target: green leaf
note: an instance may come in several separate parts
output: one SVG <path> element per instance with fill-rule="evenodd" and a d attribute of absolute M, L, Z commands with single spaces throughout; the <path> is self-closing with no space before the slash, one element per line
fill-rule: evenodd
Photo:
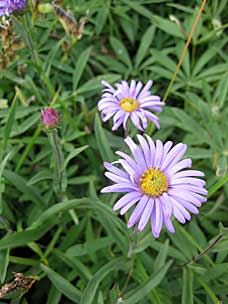
<path fill-rule="evenodd" d="M 126 295 L 124 304 L 133 304 L 140 303 L 141 300 L 144 299 L 147 294 L 155 287 L 160 284 L 166 274 L 172 263 L 172 261 L 169 261 L 161 268 L 150 276 L 150 277 L 147 281 L 143 283 L 139 286 L 128 293 Z"/>
<path fill-rule="evenodd" d="M 42 198 L 37 189 L 37 188 L 28 185 L 26 180 L 16 173 L 13 172 L 5 169 L 3 174 L 5 178 L 21 192 L 25 194 L 27 198 L 28 199 L 37 204 L 41 209 L 44 208 L 44 204 Z"/>
<path fill-rule="evenodd" d="M 89 199 L 85 198 L 80 198 L 82 199 L 78 199 L 67 201 L 62 202 L 54 205 L 49 208 L 42 213 L 32 225 L 30 228 L 33 229 L 37 228 L 50 219 L 55 217 L 58 213 L 70 210 L 71 209 L 73 209 L 79 206 L 81 207 L 85 204 L 87 203 L 88 204 Z"/>
<path fill-rule="evenodd" d="M 191 269 L 184 267 L 183 270 L 183 275 L 182 292 L 182 304 L 193 304 L 193 274 L 191 270 Z"/>
<path fill-rule="evenodd" d="M 215 184 L 210 187 L 208 191 L 208 195 L 207 197 L 209 198 L 217 191 L 222 187 L 228 182 L 228 174 L 227 172 L 226 176 L 223 177 L 218 180 Z"/>
<path fill-rule="evenodd" d="M 102 127 L 98 114 L 96 114 L 95 121 L 95 134 L 99 151 L 103 161 L 107 161 L 111 162 L 115 159 L 114 158 L 112 151 L 110 147 L 110 144 Z"/>
<path fill-rule="evenodd" d="M 116 74 L 104 74 L 106 75 L 98 76 L 97 76 L 89 80 L 76 90 L 77 95 L 80 95 L 84 93 L 88 93 L 89 92 L 98 90 L 102 88 L 101 81 L 104 80 L 110 83 L 118 81 L 120 79 L 120 75 Z"/>
<path fill-rule="evenodd" d="M 110 40 L 111 45 L 116 54 L 120 61 L 121 61 L 126 64 L 127 64 L 128 67 L 131 67 L 132 65 L 128 52 L 124 45 L 121 41 L 114 37 L 111 37 Z"/>
<path fill-rule="evenodd" d="M 91 51 L 91 47 L 89 47 L 81 53 L 77 61 L 74 72 L 73 77 L 73 90 L 76 90 L 78 86 L 80 80 L 82 76 L 86 66 L 89 59 L 89 58 Z"/>
<path fill-rule="evenodd" d="M 0 277 L 1 283 L 4 283 L 6 276 L 8 266 L 9 262 L 9 251 L 10 253 L 9 249 L 4 249 L 6 250 L 0 250 Z"/>
<path fill-rule="evenodd" d="M 91 240 L 86 242 L 82 244 L 78 244 L 71 247 L 66 251 L 66 254 L 69 256 L 79 256 L 88 255 L 93 253 L 101 249 L 102 249 L 106 248 L 110 246 L 114 243 L 114 239 L 110 237 L 100 237 L 99 239 Z"/>
<path fill-rule="evenodd" d="M 33 185 L 41 181 L 49 179 L 52 179 L 52 173 L 51 175 L 50 170 L 45 169 L 40 171 L 32 177 L 27 183 L 28 187 L 29 186 Z"/>
<path fill-rule="evenodd" d="M 65 160 L 64 163 L 63 167 L 65 168 L 63 169 L 66 169 L 68 164 L 70 161 L 72 159 L 78 155 L 89 147 L 90 146 L 87 145 L 80 147 L 73 150 L 72 150 Z"/>
<path fill-rule="evenodd" d="M 88 283 L 82 295 L 81 299 L 80 304 L 93 304 L 94 302 L 94 297 L 101 281 L 112 271 L 122 269 L 126 267 L 126 262 L 124 258 L 121 257 L 119 258 L 114 259 L 98 270 L 96 273 Z"/>
<path fill-rule="evenodd" d="M 42 264 L 40 266 L 43 271 L 48 275 L 48 277 L 55 287 L 63 294 L 74 303 L 79 303 L 80 301 L 81 296 L 81 292 L 75 287 L 70 283 L 63 277 L 59 274 L 50 268 Z"/>
<path fill-rule="evenodd" d="M 158 270 L 159 269 L 163 266 L 164 266 L 166 258 L 167 258 L 169 247 L 169 239 L 167 239 L 163 245 L 162 245 L 156 258 L 154 262 L 154 270 Z"/>
<path fill-rule="evenodd" d="M 25 230 L 20 232 L 16 232 L 9 235 L 8 235 L 0 240 L 0 250 L 3 249 L 14 248 L 26 245 L 30 242 L 35 241 L 41 238 L 50 228 L 50 224 L 44 227 L 40 227 L 37 229 Z"/>
<path fill-rule="evenodd" d="M 8 153 L 0 164 L 0 214 L 2 214 L 2 208 L 3 210 L 2 201 L 2 195 L 3 189 L 2 189 L 4 184 L 3 183 L 2 177 L 4 169 L 7 163 L 7 162 L 9 159 L 12 152 L 12 151 Z"/>
<path fill-rule="evenodd" d="M 144 34 L 141 40 L 140 45 L 137 52 L 135 59 L 135 66 L 136 68 L 140 65 L 143 60 L 147 55 L 148 51 L 154 37 L 156 27 L 153 25 L 151 25 Z"/>
<path fill-rule="evenodd" d="M 5 150 L 7 147 L 8 142 L 13 125 L 15 117 L 16 110 L 17 106 L 17 95 L 15 95 L 14 100 L 13 100 L 11 108 L 10 108 L 6 123 L 4 128 L 3 135 L 3 149 Z"/>
<path fill-rule="evenodd" d="M 196 279 L 199 283 L 205 290 L 207 295 L 209 296 L 212 301 L 212 303 L 217 304 L 219 303 L 219 300 L 210 286 L 205 282 L 198 276 L 196 276 Z"/>
<path fill-rule="evenodd" d="M 96 32 L 98 36 L 102 31 L 105 25 L 106 21 L 108 17 L 109 12 L 109 8 L 107 7 L 103 7 L 105 8 L 101 8 L 98 12 L 96 19 Z"/>

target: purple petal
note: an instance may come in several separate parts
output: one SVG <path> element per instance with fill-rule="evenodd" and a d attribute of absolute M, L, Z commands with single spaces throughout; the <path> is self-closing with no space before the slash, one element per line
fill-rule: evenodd
<path fill-rule="evenodd" d="M 172 223 L 171 218 L 164 218 L 164 223 L 167 229 L 170 233 L 175 233 L 175 229 Z"/>
<path fill-rule="evenodd" d="M 138 230 L 141 231 L 143 230 L 151 217 L 151 215 L 153 208 L 154 204 L 154 200 L 150 198 L 149 199 L 143 212 L 141 216 L 141 218 L 138 225 Z"/>
<path fill-rule="evenodd" d="M 113 93 L 115 92 L 115 90 L 109 83 L 104 80 L 103 81 L 102 79 L 101 84 L 106 87 Z"/>
<path fill-rule="evenodd" d="M 185 190 L 193 192 L 204 195 L 207 195 L 208 193 L 209 192 L 205 189 L 204 188 L 191 185 L 187 184 L 179 184 L 176 186 L 172 186 L 172 189 L 175 189 L 177 191 Z"/>
<path fill-rule="evenodd" d="M 193 185 L 199 187 L 203 187 L 206 183 L 205 181 L 200 179 L 194 178 L 189 178 L 185 177 L 187 178 L 173 178 L 171 179 L 169 184 L 170 186 L 174 186 L 175 187 L 176 185 L 183 184 L 188 184 Z"/>
<path fill-rule="evenodd" d="M 143 96 L 151 87 L 153 83 L 152 79 L 151 81 L 150 79 L 144 87 L 140 94 L 138 95 L 138 99 L 144 98 L 143 97 Z"/>
<path fill-rule="evenodd" d="M 142 194 L 136 191 L 134 191 L 129 193 L 128 193 L 122 197 L 117 201 L 113 207 L 114 212 L 115 211 L 121 208 L 122 208 L 130 202 L 134 202 L 135 203 L 140 199 L 141 195 Z"/>
<path fill-rule="evenodd" d="M 128 178 L 130 176 L 127 173 L 120 169 L 107 162 L 104 162 L 103 164 L 106 169 L 115 174 L 124 178 Z"/>
<path fill-rule="evenodd" d="M 143 153 L 139 145 L 136 145 L 132 139 L 129 136 L 125 138 L 125 141 L 131 151 L 132 154 L 138 165 L 139 163 L 143 171 L 147 169 Z"/>
<path fill-rule="evenodd" d="M 131 98 L 134 98 L 135 94 L 136 85 L 136 81 L 134 80 L 132 80 L 130 84 L 130 86 L 129 93 Z"/>
<path fill-rule="evenodd" d="M 166 171 L 181 159 L 187 148 L 187 145 L 180 143 L 173 147 L 168 153 L 162 164 L 161 169 L 162 170 Z"/>
<path fill-rule="evenodd" d="M 192 166 L 192 162 L 190 158 L 186 159 L 185 159 L 181 161 L 176 164 L 171 168 L 168 169 L 166 173 L 169 175 L 171 175 L 185 168 L 190 168 Z"/>
<path fill-rule="evenodd" d="M 139 118 L 136 112 L 131 112 L 131 113 L 130 117 L 132 122 L 137 129 L 141 131 L 143 131 L 143 129 L 140 124 Z"/>
<path fill-rule="evenodd" d="M 171 217 L 172 213 L 172 204 L 168 194 L 167 193 L 163 193 L 163 194 L 160 198 L 160 202 L 163 210 L 164 218 L 165 219 L 167 219 Z"/>
<path fill-rule="evenodd" d="M 150 150 L 148 157 L 149 158 L 150 156 L 150 166 L 153 167 L 154 167 L 155 150 L 155 145 L 152 139 L 146 134 L 145 135 L 147 139 L 149 144 Z"/>
<path fill-rule="evenodd" d="M 114 174 L 109 172 L 105 172 L 105 173 L 104 175 L 112 181 L 117 183 L 128 182 L 129 182 L 129 177 L 128 179 L 121 177 L 118 176 Z"/>
<path fill-rule="evenodd" d="M 203 172 L 196 170 L 184 170 L 186 171 L 179 172 L 175 174 L 175 178 L 178 178 L 192 176 L 199 176 L 203 177 L 205 176 Z"/>
<path fill-rule="evenodd" d="M 128 228 L 130 228 L 135 225 L 136 221 L 137 223 L 138 221 L 141 217 L 148 200 L 150 199 L 145 195 L 141 198 L 141 199 L 132 213 L 129 219 L 128 224 Z"/>
<path fill-rule="evenodd" d="M 157 168 L 159 168 L 162 158 L 163 154 L 163 145 L 161 141 L 160 140 L 156 140 L 156 148 L 155 153 L 154 166 Z"/>
<path fill-rule="evenodd" d="M 139 93 L 143 85 L 142 82 L 138 82 L 136 86 L 134 98 L 137 98 L 137 96 Z"/>
<path fill-rule="evenodd" d="M 150 165 L 150 148 L 147 142 L 142 135 L 137 135 L 138 140 L 140 144 L 141 145 L 145 160 L 147 166 L 149 167 Z"/>
<path fill-rule="evenodd" d="M 130 192 L 134 190 L 138 190 L 133 184 L 129 183 L 120 183 L 110 186 L 104 187 L 101 191 L 101 193 L 118 192 Z"/>
<path fill-rule="evenodd" d="M 194 214 L 198 214 L 199 212 L 199 211 L 194 205 L 189 202 L 185 200 L 180 198 L 181 197 L 172 196 L 172 198 L 179 202 L 182 206 L 183 204 L 184 209 L 185 208 Z"/>
<path fill-rule="evenodd" d="M 163 222 L 163 217 L 162 208 L 158 199 L 155 199 L 155 202 L 151 217 L 151 226 L 152 232 L 155 238 L 157 238 L 159 237 Z"/>

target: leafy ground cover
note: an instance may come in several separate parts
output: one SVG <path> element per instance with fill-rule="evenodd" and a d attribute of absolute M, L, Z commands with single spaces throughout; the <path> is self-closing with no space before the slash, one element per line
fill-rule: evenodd
<path fill-rule="evenodd" d="M 227 1 L 208 1 L 204 7 L 177 76 L 173 78 L 179 60 L 203 1 L 179 1 L 73 0 L 62 0 L 53 4 L 46 1 L 30 1 L 25 10 L 11 15 L 12 25 L 1 19 L 0 97 L 0 182 L 0 278 L 2 285 L 11 282 L 0 303 L 48 303 L 115 304 L 154 303 L 159 304 L 180 303 L 185 304 L 228 303 L 228 242 L 227 233 L 228 215 L 227 198 L 228 116 L 227 95 L 228 86 L 227 25 Z M 104 175 L 103 161 L 113 161 L 118 158 L 113 151 L 126 149 L 123 140 L 124 133 L 121 128 L 115 132 L 111 132 L 112 122 L 102 123 L 97 108 L 102 88 L 101 79 L 113 83 L 125 79 L 146 82 L 153 78 L 153 93 L 162 96 L 167 103 L 160 115 L 161 130 L 157 131 L 151 123 L 145 132 L 154 139 L 169 140 L 186 143 L 188 147 L 186 156 L 193 158 L 193 167 L 205 173 L 209 200 L 201 207 L 199 215 L 192 215 L 192 220 L 183 226 L 174 220 L 176 234 L 171 234 L 163 230 L 159 238 L 155 240 L 148 226 L 143 232 L 137 233 L 126 225 L 129 215 L 121 217 L 111 209 L 119 194 L 100 194 L 101 188 L 109 184 Z M 52 107 L 60 114 L 60 120 L 55 131 L 46 130 L 41 120 L 41 109 Z M 130 124 L 129 133 L 132 138 L 139 132 Z M 171 79 L 175 80 L 170 92 L 168 89 Z M 78 20 L 76 25 L 69 12 Z"/>

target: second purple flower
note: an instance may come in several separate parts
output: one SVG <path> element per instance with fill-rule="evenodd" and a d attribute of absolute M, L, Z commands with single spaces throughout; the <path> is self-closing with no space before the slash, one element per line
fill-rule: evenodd
<path fill-rule="evenodd" d="M 17 10 L 21 10 L 25 8 L 26 4 L 26 0 L 1 0 L 0 3 L 0 16 L 7 16 L 11 14 L 12 13 Z"/>
<path fill-rule="evenodd" d="M 130 86 L 126 81 L 123 81 L 115 84 L 115 88 L 105 81 L 102 81 L 102 84 L 106 87 L 103 91 L 103 94 L 98 104 L 98 108 L 101 113 L 102 120 L 106 121 L 113 117 L 113 122 L 114 124 L 112 128 L 113 131 L 117 130 L 122 124 L 125 130 L 126 129 L 128 119 L 132 119 L 131 120 L 135 127 L 141 131 L 143 131 L 147 128 L 148 124 L 148 120 L 152 121 L 159 130 L 160 127 L 159 122 L 159 118 L 154 114 L 150 111 L 162 112 L 162 107 L 166 104 L 162 102 L 160 96 L 154 95 L 151 94 L 150 89 L 153 83 L 150 79 L 144 87 L 143 86 L 142 82 L 136 82 L 135 80 L 131 80 Z"/>

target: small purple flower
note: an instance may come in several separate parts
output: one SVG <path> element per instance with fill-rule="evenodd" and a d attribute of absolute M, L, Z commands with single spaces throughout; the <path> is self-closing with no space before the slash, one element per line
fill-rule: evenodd
<path fill-rule="evenodd" d="M 45 110 L 41 110 L 41 117 L 42 121 L 47 128 L 54 127 L 59 121 L 59 116 L 58 112 L 57 112 L 52 108 L 46 108 Z"/>
<path fill-rule="evenodd" d="M 1 0 L 0 3 L 0 16 L 7 16 L 14 12 L 14 11 L 19 10 L 23 10 L 26 5 L 26 0 Z"/>
<path fill-rule="evenodd" d="M 117 130 L 121 123 L 126 131 L 126 127 L 127 121 L 130 118 L 135 127 L 141 131 L 145 130 L 148 125 L 148 120 L 151 120 L 156 126 L 159 130 L 160 127 L 158 122 L 159 118 L 149 110 L 160 112 L 163 111 L 161 107 L 165 105 L 165 102 L 161 102 L 161 98 L 156 95 L 151 95 L 150 89 L 153 83 L 150 79 L 144 87 L 144 89 L 142 82 L 136 82 L 135 80 L 131 80 L 130 86 L 126 81 L 123 81 L 115 84 L 116 89 L 109 84 L 105 81 L 102 81 L 102 84 L 106 87 L 103 91 L 103 94 L 98 104 L 98 108 L 101 112 L 101 116 L 103 121 L 108 121 L 113 115 L 113 120 L 114 124 L 112 128 L 113 131 Z"/>
<path fill-rule="evenodd" d="M 129 218 L 128 225 L 128 229 L 137 224 L 138 231 L 142 231 L 150 219 L 152 232 L 155 238 L 159 237 L 160 232 L 164 223 L 169 232 L 174 233 L 175 231 L 171 219 L 172 214 L 182 224 L 191 219 L 189 211 L 194 214 L 199 214 L 198 207 L 207 200 L 203 195 L 207 195 L 207 191 L 204 187 L 205 181 L 198 178 L 205 175 L 200 171 L 186 169 L 191 168 L 192 162 L 189 158 L 181 160 L 187 148 L 186 144 L 180 143 L 172 147 L 173 143 L 169 141 L 164 144 L 158 139 L 155 144 L 152 139 L 147 135 L 144 136 L 138 135 L 139 146 L 128 136 L 125 141 L 129 147 L 133 157 L 117 150 L 116 154 L 122 158 L 113 163 L 119 163 L 123 169 L 118 168 L 112 164 L 105 162 L 104 165 L 109 172 L 105 172 L 105 176 L 114 182 L 114 185 L 106 187 L 101 190 L 102 193 L 117 192 L 122 192 L 127 193 L 116 202 L 113 208 L 115 210 L 121 209 L 120 214 L 125 214 L 132 206 L 137 205 Z"/>

